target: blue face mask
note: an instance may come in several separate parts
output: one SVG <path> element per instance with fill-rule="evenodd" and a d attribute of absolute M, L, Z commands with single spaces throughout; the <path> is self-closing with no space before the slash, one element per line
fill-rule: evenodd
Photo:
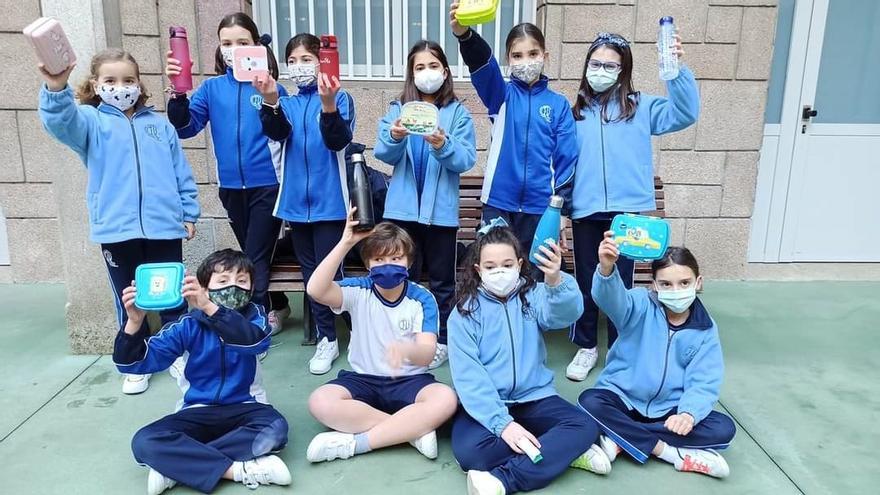
<path fill-rule="evenodd" d="M 693 285 L 691 288 L 676 290 L 666 290 L 657 292 L 658 300 L 665 306 L 674 313 L 679 314 L 683 313 L 688 310 L 693 303 L 696 297 L 696 289 Z"/>
<path fill-rule="evenodd" d="M 372 282 L 379 287 L 385 289 L 392 289 L 398 286 L 406 280 L 409 276 L 408 269 L 404 266 L 393 264 L 385 264 L 371 267 L 369 277 Z"/>

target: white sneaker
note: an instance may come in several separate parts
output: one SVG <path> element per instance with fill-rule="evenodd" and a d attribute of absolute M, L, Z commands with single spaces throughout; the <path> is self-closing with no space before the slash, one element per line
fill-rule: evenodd
<path fill-rule="evenodd" d="M 281 310 L 273 310 L 268 313 L 268 321 L 271 331 L 270 335 L 273 336 L 284 330 L 284 321 L 291 315 L 291 310 L 289 306 Z"/>
<path fill-rule="evenodd" d="M 448 346 L 445 344 L 437 344 L 436 347 L 435 354 L 432 361 L 428 366 L 428 369 L 431 370 L 435 369 L 443 365 L 448 359 Z"/>
<path fill-rule="evenodd" d="M 249 461 L 243 462 L 241 468 L 241 483 L 251 489 L 255 489 L 260 485 L 267 485 L 271 484 L 280 485 L 289 485 L 291 482 L 291 475 L 285 463 L 278 457 L 274 455 L 268 455 Z"/>
<path fill-rule="evenodd" d="M 471 470 L 467 472 L 467 479 L 468 495 L 506 495 L 506 491 L 501 481 L 488 472 L 484 471 Z"/>
<path fill-rule="evenodd" d="M 437 442 L 436 431 L 432 431 L 408 443 L 414 447 L 428 459 L 436 459 L 438 455 L 438 446 Z"/>
<path fill-rule="evenodd" d="M 584 381 L 591 369 L 596 365 L 598 358 L 598 351 L 595 347 L 591 349 L 579 349 L 566 369 L 566 377 L 571 380 L 576 381 Z"/>
<path fill-rule="evenodd" d="M 329 372 L 332 367 L 334 360 L 339 357 L 338 341 L 330 342 L 325 336 L 318 344 L 314 355 L 309 362 L 309 368 L 311 373 L 317 375 L 321 375 Z"/>
<path fill-rule="evenodd" d="M 141 375 L 133 374 L 125 374 L 122 389 L 123 394 L 134 395 L 142 393 L 149 388 L 149 380 L 151 376 L 150 374 Z"/>
<path fill-rule="evenodd" d="M 171 365 L 168 370 L 171 377 L 177 380 L 182 376 L 184 376 L 184 372 L 186 364 L 186 360 L 181 355 Z"/>
<path fill-rule="evenodd" d="M 147 483 L 147 495 L 157 495 L 163 492 L 167 489 L 173 488 L 177 483 L 173 480 L 164 476 L 160 473 L 151 468 L 149 471 Z"/>
<path fill-rule="evenodd" d="M 705 474 L 717 478 L 724 478 L 728 476 L 730 471 L 727 462 L 719 453 L 711 449 L 700 450 L 702 449 L 675 448 L 679 458 L 674 465 L 676 470 L 683 472 L 693 472 Z"/>
<path fill-rule="evenodd" d="M 603 475 L 610 474 L 612 467 L 611 462 L 605 452 L 598 445 L 593 444 L 589 449 L 573 461 L 570 465 L 572 467 L 589 471 L 598 474 Z"/>
<path fill-rule="evenodd" d="M 335 459 L 346 459 L 352 457 L 354 454 L 356 442 L 353 434 L 347 434 L 333 431 L 321 433 L 315 436 L 307 448 L 307 460 L 314 463 L 318 462 L 331 461 Z"/>
<path fill-rule="evenodd" d="M 599 435 L 599 444 L 600 448 L 604 451 L 608 458 L 610 462 L 614 462 L 619 453 L 623 450 L 613 440 L 605 435 Z"/>

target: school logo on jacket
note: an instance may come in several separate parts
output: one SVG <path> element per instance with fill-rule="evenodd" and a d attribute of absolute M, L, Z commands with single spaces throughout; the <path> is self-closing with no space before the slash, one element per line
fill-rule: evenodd
<path fill-rule="evenodd" d="M 260 110 L 263 100 L 262 96 L 258 94 L 257 94 L 250 96 L 250 102 L 253 107 L 258 110 Z"/>
<path fill-rule="evenodd" d="M 690 363 L 690 362 L 698 352 L 698 348 L 695 346 L 691 345 L 686 348 L 686 349 L 683 354 L 684 354 L 684 362 L 686 363 Z"/>
<path fill-rule="evenodd" d="M 533 321 L 537 319 L 537 312 L 533 306 L 529 305 L 528 307 L 524 308 L 523 312 L 525 320 Z"/>
<path fill-rule="evenodd" d="M 156 141 L 160 143 L 162 142 L 162 138 L 160 137 L 158 128 L 155 124 L 150 124 L 145 127 L 145 133 L 151 138 Z"/>
<path fill-rule="evenodd" d="M 552 107 L 548 105 L 542 105 L 539 109 L 539 114 L 548 124 L 552 122 Z"/>

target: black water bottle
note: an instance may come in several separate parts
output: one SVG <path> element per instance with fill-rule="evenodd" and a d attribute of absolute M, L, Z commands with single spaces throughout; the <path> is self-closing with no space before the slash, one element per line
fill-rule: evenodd
<path fill-rule="evenodd" d="M 366 163 L 362 154 L 356 153 L 351 155 L 351 159 L 353 166 L 353 178 L 351 195 L 354 205 L 357 209 L 355 213 L 355 218 L 359 223 L 353 228 L 357 231 L 367 231 L 373 229 L 375 225 L 371 186 L 369 180 Z"/>

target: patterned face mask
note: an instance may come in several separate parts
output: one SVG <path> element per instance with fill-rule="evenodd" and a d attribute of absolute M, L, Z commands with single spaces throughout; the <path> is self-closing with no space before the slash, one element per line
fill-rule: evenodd
<path fill-rule="evenodd" d="M 211 301 L 218 305 L 234 310 L 239 310 L 244 307 L 250 302 L 252 295 L 251 291 L 242 287 L 235 285 L 229 285 L 221 288 L 208 290 L 208 296 Z"/>
<path fill-rule="evenodd" d="M 288 65 L 291 80 L 300 88 L 307 87 L 317 82 L 317 68 L 315 64 L 311 63 L 297 63 Z"/>
<path fill-rule="evenodd" d="M 220 51 L 223 59 L 228 68 L 233 68 L 234 59 L 233 52 L 235 47 L 231 46 L 221 46 Z"/>
<path fill-rule="evenodd" d="M 137 102 L 141 95 L 140 86 L 136 84 L 134 85 L 113 85 L 105 84 L 97 87 L 96 93 L 104 103 L 112 106 L 124 112 L 133 106 Z"/>
<path fill-rule="evenodd" d="M 527 84 L 531 84 L 537 80 L 543 72 L 544 64 L 543 57 L 542 59 L 513 64 L 509 65 L 510 76 L 519 80 Z"/>

